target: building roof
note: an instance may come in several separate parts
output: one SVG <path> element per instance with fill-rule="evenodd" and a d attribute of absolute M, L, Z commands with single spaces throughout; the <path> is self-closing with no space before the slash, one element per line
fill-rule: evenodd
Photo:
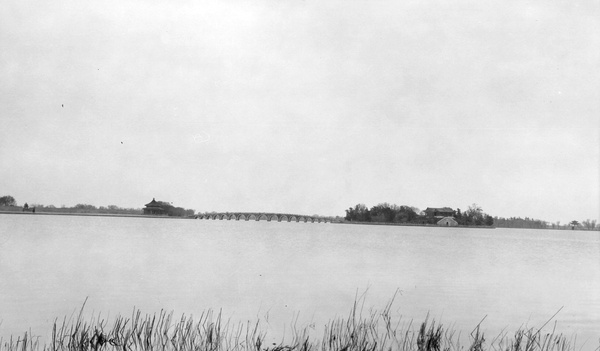
<path fill-rule="evenodd" d="M 425 211 L 427 212 L 429 211 L 446 212 L 454 212 L 454 210 L 453 209 L 448 207 L 436 208 L 432 208 L 428 207 Z"/>
<path fill-rule="evenodd" d="M 145 205 L 147 207 L 161 207 L 161 204 L 154 199 L 156 198 L 153 198 L 151 202 Z"/>

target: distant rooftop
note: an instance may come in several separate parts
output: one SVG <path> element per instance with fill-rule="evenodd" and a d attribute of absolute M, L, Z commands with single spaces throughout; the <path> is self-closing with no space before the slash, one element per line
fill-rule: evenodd
<path fill-rule="evenodd" d="M 428 207 L 425 211 L 427 212 L 428 211 L 447 212 L 451 212 L 455 211 L 453 209 L 448 207 L 436 208 L 432 208 Z"/>

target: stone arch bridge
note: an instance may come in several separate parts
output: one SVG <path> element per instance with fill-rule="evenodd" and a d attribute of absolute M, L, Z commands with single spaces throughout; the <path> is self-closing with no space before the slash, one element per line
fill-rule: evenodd
<path fill-rule="evenodd" d="M 330 218 L 292 214 L 270 213 L 255 212 L 251 213 L 243 212 L 234 212 L 232 213 L 228 212 L 226 213 L 214 213 L 200 214 L 195 216 L 196 219 L 210 219 L 215 220 L 217 219 L 221 220 L 225 219 L 230 220 L 234 219 L 237 220 L 243 220 L 247 221 L 252 220 L 260 221 L 261 220 L 283 222 L 281 221 L 294 222 L 326 223 L 331 222 Z"/>

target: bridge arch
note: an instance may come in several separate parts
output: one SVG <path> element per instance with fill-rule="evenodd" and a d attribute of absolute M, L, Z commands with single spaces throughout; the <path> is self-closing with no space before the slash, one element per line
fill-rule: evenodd
<path fill-rule="evenodd" d="M 268 219 L 269 221 L 274 220 L 279 222 L 280 220 L 281 222 L 280 216 L 277 214 L 270 214 L 268 215 L 269 219 Z"/>
<path fill-rule="evenodd" d="M 214 220 L 218 219 L 221 220 L 225 219 L 230 220 L 234 219 L 238 221 L 242 219 L 247 221 L 250 220 L 261 221 L 261 220 L 282 222 L 283 221 L 291 222 L 293 221 L 297 222 L 326 223 L 331 223 L 331 218 L 307 216 L 301 215 L 277 213 L 263 213 L 257 212 L 253 213 L 245 212 L 226 212 L 216 213 L 209 213 L 199 214 L 194 217 L 195 219 Z"/>

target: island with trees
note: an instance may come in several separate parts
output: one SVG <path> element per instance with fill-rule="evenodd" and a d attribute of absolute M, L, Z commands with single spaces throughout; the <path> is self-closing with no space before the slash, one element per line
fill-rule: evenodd
<path fill-rule="evenodd" d="M 591 230 L 600 230 L 596 220 L 587 219 L 580 222 L 576 220 L 561 225 L 560 221 L 552 222 L 530 218 L 513 217 L 507 218 L 492 216 L 484 212 L 478 204 L 472 204 L 463 212 L 459 207 L 455 210 L 449 207 L 435 208 L 427 208 L 424 212 L 413 206 L 381 203 L 370 208 L 363 204 L 358 204 L 345 210 L 346 215 L 340 222 L 349 223 L 375 224 L 420 225 L 438 225 L 447 226 L 449 221 L 439 223 L 442 219 L 450 217 L 455 221 L 457 226 L 482 227 L 548 229 Z"/>
<path fill-rule="evenodd" d="M 416 207 L 404 205 L 400 206 L 393 204 L 385 203 L 381 203 L 370 208 L 363 204 L 358 204 L 346 210 L 345 221 L 349 222 L 372 223 L 383 223 L 413 225 L 476 226 L 483 226 L 492 227 L 494 224 L 494 218 L 488 214 L 484 213 L 481 207 L 475 204 L 471 205 L 467 210 L 463 212 L 459 209 L 455 210 L 449 207 L 435 208 L 428 207 L 425 211 L 421 211 Z"/>

